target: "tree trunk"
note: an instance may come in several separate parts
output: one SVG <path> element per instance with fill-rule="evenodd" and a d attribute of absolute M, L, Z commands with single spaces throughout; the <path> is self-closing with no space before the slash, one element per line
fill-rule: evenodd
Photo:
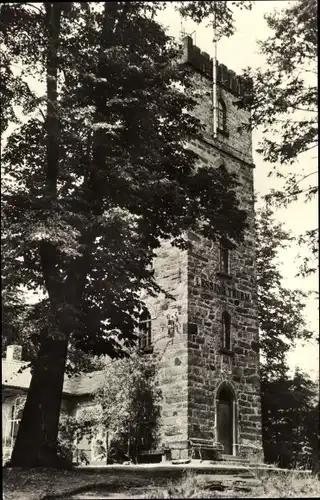
<path fill-rule="evenodd" d="M 59 150 L 60 128 L 60 123 L 58 111 L 58 92 L 57 88 L 58 80 L 58 50 L 60 38 L 61 4 L 57 3 L 46 3 L 47 23 L 48 33 L 46 69 L 47 81 L 47 114 L 46 118 L 47 138 L 47 184 L 48 194 L 52 200 L 56 197 L 57 191 L 57 183 L 59 163 Z"/>
<path fill-rule="evenodd" d="M 47 466 L 54 467 L 58 466 L 57 453 L 57 442 L 60 408 L 68 343 L 67 336 L 64 341 L 47 336 L 42 341 L 31 382 L 17 437 L 11 458 L 10 467 L 28 467 Z"/>
<path fill-rule="evenodd" d="M 84 285 L 83 280 L 76 279 L 77 287 L 74 281 L 63 285 L 60 281 L 57 271 L 59 264 L 59 256 L 50 242 L 42 241 L 39 246 L 43 275 L 52 308 L 52 316 L 56 318 L 59 332 L 58 337 L 50 332 L 44 332 L 26 403 L 11 460 L 11 467 L 29 467 L 46 466 L 55 467 L 61 465 L 57 457 L 57 447 L 59 418 L 64 375 L 70 329 L 70 324 L 64 316 L 61 304 L 65 310 L 70 305 L 80 304 Z M 60 34 L 61 4 L 57 3 L 46 3 L 48 43 L 47 56 L 47 169 L 47 189 L 48 209 L 57 197 L 57 181 L 59 169 L 59 144 L 60 128 L 57 93 L 58 57 L 58 50 Z M 105 146 L 103 134 L 97 130 L 94 138 L 93 155 L 93 164 L 97 169 L 105 167 Z M 103 28 L 102 47 L 108 42 L 118 5 L 115 1 L 110 8 L 106 2 Z M 96 172 L 92 169 L 90 179 L 92 208 L 95 214 L 101 212 L 101 205 L 99 191 Z M 97 118 L 106 113 L 105 95 L 96 99 Z M 104 76 L 103 51 L 98 70 L 98 76 Z M 81 277 L 85 277 L 86 267 L 81 265 Z M 88 260 L 88 244 L 83 260 Z"/>
<path fill-rule="evenodd" d="M 11 459 L 11 466 L 18 467 L 51 466 L 58 466 L 57 447 L 59 417 L 68 344 L 70 332 L 60 331 L 58 335 L 53 329 L 49 328 L 42 332 L 41 343 L 32 378 L 20 426 Z M 58 109 L 57 81 L 58 77 L 58 51 L 60 36 L 60 27 L 62 4 L 49 2 L 44 5 L 46 10 L 47 56 L 46 64 L 47 86 L 47 115 L 46 119 L 47 141 L 47 161 L 46 168 L 48 209 L 56 199 L 59 162 L 60 123 Z M 49 242 L 41 242 L 39 248 L 43 274 L 52 307 L 61 300 L 56 300 L 59 295 L 59 288 L 55 265 L 56 252 Z M 53 309 L 52 314 L 57 320 L 57 325 L 62 326 Z"/>

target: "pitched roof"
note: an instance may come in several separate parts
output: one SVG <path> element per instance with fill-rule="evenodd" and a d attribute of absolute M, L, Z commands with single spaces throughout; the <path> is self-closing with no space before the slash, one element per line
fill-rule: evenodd
<path fill-rule="evenodd" d="M 64 380 L 63 393 L 76 396 L 93 394 L 92 393 L 104 384 L 106 373 L 104 370 L 94 372 L 71 377 L 65 376 Z M 26 390 L 29 388 L 31 380 L 31 370 L 27 362 L 13 361 L 2 359 L 2 385 Z"/>
<path fill-rule="evenodd" d="M 106 379 L 107 373 L 105 370 L 101 370 L 93 372 L 76 376 L 71 379 L 71 383 L 73 384 L 73 394 L 78 395 L 88 395 L 93 393 L 104 385 Z"/>

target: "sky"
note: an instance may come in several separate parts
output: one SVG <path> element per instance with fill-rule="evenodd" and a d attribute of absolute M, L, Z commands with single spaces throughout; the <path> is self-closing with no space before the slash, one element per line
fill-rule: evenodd
<path fill-rule="evenodd" d="M 235 17 L 236 33 L 228 38 L 224 37 L 218 42 L 217 51 L 218 60 L 237 73 L 241 73 L 243 69 L 249 66 L 253 68 L 264 67 L 266 63 L 258 51 L 257 40 L 262 40 L 268 37 L 271 33 L 264 18 L 264 14 L 270 13 L 276 9 L 281 10 L 294 3 L 286 1 L 273 1 L 256 1 L 251 11 L 246 10 L 234 9 Z M 168 29 L 169 34 L 176 37 L 180 36 L 181 28 L 187 33 L 192 35 L 194 44 L 204 51 L 211 55 L 213 54 L 212 28 L 207 26 L 207 21 L 199 25 L 191 21 L 182 20 L 174 8 L 174 1 L 166 10 L 159 15 L 159 19 Z M 316 198 L 312 202 L 305 204 L 301 200 L 292 204 L 286 209 L 277 210 L 275 214 L 277 220 L 284 223 L 285 228 L 297 235 L 310 228 L 318 227 L 318 204 Z M 284 278 L 284 285 L 289 288 L 299 288 L 305 290 L 318 290 L 318 275 L 303 279 L 297 277 L 298 267 L 297 256 L 300 250 L 295 244 L 280 253 L 281 268 Z M 308 373 L 314 378 L 318 379 L 319 373 L 319 348 L 317 342 L 309 342 L 305 344 L 298 343 L 296 347 L 290 354 L 289 361 L 292 371 L 297 366 Z M 271 188 L 278 188 L 282 185 L 279 180 L 273 177 L 267 177 L 270 167 L 255 150 L 262 137 L 262 133 L 259 129 L 253 133 L 253 157 L 255 165 L 254 181 L 256 193 L 261 196 L 267 194 Z M 319 328 L 319 305 L 316 299 L 307 300 L 305 313 L 310 326 L 318 337 Z M 295 166 L 300 169 L 304 168 L 306 173 L 317 170 L 317 159 L 314 152 L 304 154 Z"/>

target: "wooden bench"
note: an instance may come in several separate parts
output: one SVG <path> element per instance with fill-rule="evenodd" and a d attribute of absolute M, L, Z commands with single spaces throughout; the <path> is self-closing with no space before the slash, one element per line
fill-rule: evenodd
<path fill-rule="evenodd" d="M 199 438 L 193 438 L 189 439 L 189 443 L 191 450 L 191 458 L 195 458 L 194 456 L 197 450 L 201 461 L 203 460 L 203 456 L 202 452 L 205 451 L 210 453 L 215 456 L 212 458 L 221 459 L 221 453 L 223 450 L 223 446 L 217 443 L 212 440 Z"/>
<path fill-rule="evenodd" d="M 162 448 L 154 451 L 147 452 L 138 454 L 137 459 L 137 463 L 143 464 L 150 463 L 158 463 L 170 460 L 170 449 L 168 448 Z"/>

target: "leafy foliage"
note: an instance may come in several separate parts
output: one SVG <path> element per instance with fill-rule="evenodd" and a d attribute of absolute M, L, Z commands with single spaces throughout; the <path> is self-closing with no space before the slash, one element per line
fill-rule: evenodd
<path fill-rule="evenodd" d="M 291 235 L 283 229 L 282 225 L 274 220 L 272 209 L 267 206 L 257 212 L 256 225 L 257 257 L 257 276 L 260 337 L 260 350 L 262 357 L 263 369 L 268 379 L 286 374 L 287 369 L 286 356 L 297 340 L 310 340 L 314 334 L 308 327 L 304 316 L 305 300 L 309 295 L 297 289 L 288 289 L 282 285 L 283 277 L 279 268 L 279 250 L 286 247 L 293 239 Z"/>
<path fill-rule="evenodd" d="M 319 417 L 315 405 L 316 386 L 307 375 L 297 370 L 292 378 L 288 373 L 287 357 L 290 350 L 294 347 L 297 340 L 310 340 L 314 335 L 308 328 L 304 313 L 306 294 L 298 290 L 287 289 L 282 285 L 283 277 L 279 269 L 279 250 L 286 247 L 293 238 L 282 226 L 274 220 L 271 208 L 267 206 L 257 212 L 257 274 L 259 318 L 260 332 L 262 420 L 264 452 L 266 461 L 286 468 L 305 467 L 317 467 Z"/>
<path fill-rule="evenodd" d="M 317 173 L 317 168 L 311 169 L 308 164 L 311 160 L 304 154 L 312 150 L 316 151 L 318 143 L 318 125 L 317 58 L 318 49 L 317 36 L 317 0 L 298 0 L 282 10 L 265 16 L 268 26 L 273 32 L 266 40 L 259 42 L 260 52 L 265 58 L 266 66 L 253 72 L 249 67 L 245 72 L 245 76 L 253 79 L 253 88 L 242 105 L 251 107 L 252 127 L 261 127 L 264 137 L 257 151 L 262 154 L 263 158 L 274 165 L 269 174 L 283 180 L 283 188 L 273 190 L 265 197 L 277 206 L 287 206 L 300 198 L 307 202 L 318 194 L 317 182 L 313 180 Z M 310 229 L 301 236 L 300 243 L 304 242 L 309 246 L 310 254 L 304 260 L 300 271 L 303 276 L 316 272 L 318 266 L 315 262 L 318 251 L 318 229 Z M 298 160 L 307 164 L 299 171 L 294 163 Z M 293 167 L 288 171 L 288 165 Z"/>
<path fill-rule="evenodd" d="M 20 344 L 19 340 L 23 338 L 23 324 L 24 314 L 23 316 L 24 304 L 23 299 L 15 293 L 9 293 L 3 290 L 2 295 L 2 329 L 3 333 L 2 338 L 2 356 L 5 356 L 5 350 L 6 346 L 14 344 Z"/>
<path fill-rule="evenodd" d="M 191 17 L 195 22 L 199 24 L 205 20 L 209 20 L 209 25 L 216 24 L 218 37 L 225 36 L 231 36 L 235 31 L 235 27 L 234 8 L 237 8 L 251 10 L 253 2 L 249 1 L 233 1 L 217 0 L 215 1 L 183 1 L 179 2 L 176 8 L 183 17 Z"/>
<path fill-rule="evenodd" d="M 90 441 L 100 434 L 101 438 L 99 453 L 102 459 L 106 459 L 108 454 L 108 461 L 113 461 L 126 456 L 135 461 L 138 453 L 149 451 L 156 447 L 158 439 L 158 431 L 160 412 L 161 393 L 157 378 L 157 364 L 148 357 L 133 354 L 130 358 L 114 361 L 105 367 L 104 371 L 105 383 L 96 391 L 89 408 L 80 408 L 75 417 L 65 416 L 61 420 L 60 432 L 64 437 L 64 441 L 70 444 L 76 439 L 81 446 L 81 440 L 85 437 Z M 110 442 L 107 449 L 106 438 Z"/>
<path fill-rule="evenodd" d="M 266 461 L 277 463 L 282 467 L 307 466 L 317 467 L 319 438 L 317 432 L 319 422 L 314 400 L 315 387 L 307 375 L 297 371 L 293 377 L 288 375 L 287 354 L 297 340 L 306 340 L 312 337 L 303 315 L 306 295 L 298 290 L 291 290 L 284 288 L 277 258 L 279 249 L 293 242 L 292 236 L 273 220 L 270 204 L 286 207 L 303 196 L 306 202 L 317 194 L 318 188 L 314 183 L 304 188 L 305 184 L 316 172 L 285 171 L 284 167 L 304 158 L 304 153 L 317 147 L 317 91 L 316 74 L 317 36 L 316 19 L 317 5 L 314 0 L 299 0 L 282 11 L 266 16 L 267 24 L 274 32 L 266 41 L 260 42 L 261 53 L 266 59 L 266 68 L 253 72 L 249 69 L 244 75 L 254 78 L 253 93 L 244 105 L 250 105 L 252 112 L 252 126 L 263 126 L 264 138 L 258 150 L 268 162 L 275 163 L 270 175 L 275 175 L 284 181 L 283 190 L 273 190 L 266 197 L 267 207 L 258 214 L 257 225 L 258 257 L 257 262 L 262 364 L 261 371 L 262 393 L 263 438 Z M 317 271 L 315 258 L 318 252 L 318 229 L 308 229 L 298 240 L 299 245 L 304 244 L 309 248 L 309 255 L 305 257 L 300 271 L 303 276 Z"/>
<path fill-rule="evenodd" d="M 28 320 L 30 308 L 26 303 L 24 295 L 17 283 L 12 275 L 10 259 L 8 258 L 9 254 L 5 245 L 3 243 L 1 257 L 1 284 L 2 288 L 1 292 L 1 308 L 2 316 L 1 320 L 2 330 L 2 357 L 6 356 L 6 346 L 15 344 L 23 346 L 23 358 L 26 362 L 34 359 L 36 351 L 36 343 L 33 337 L 34 330 Z"/>
<path fill-rule="evenodd" d="M 293 377 L 284 376 L 272 381 L 262 378 L 263 426 L 263 438 L 265 458 L 268 463 L 277 463 L 280 467 L 289 468 L 299 467 L 316 469 L 319 465 L 319 403 L 316 407 L 316 389 L 315 385 L 306 374 L 296 371 Z"/>

